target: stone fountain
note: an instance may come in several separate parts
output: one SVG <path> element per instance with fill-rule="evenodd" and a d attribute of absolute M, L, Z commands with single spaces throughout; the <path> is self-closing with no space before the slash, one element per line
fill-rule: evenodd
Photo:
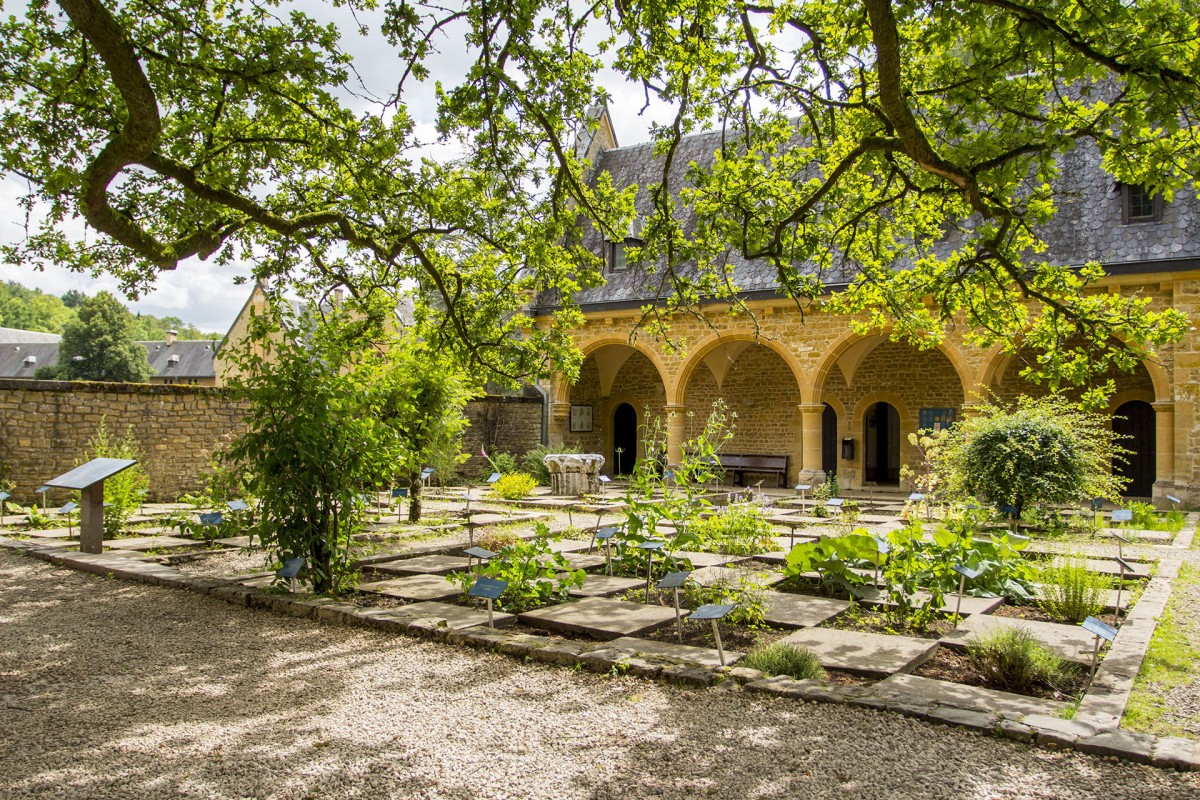
<path fill-rule="evenodd" d="M 605 462 L 604 456 L 597 454 L 547 454 L 543 460 L 549 471 L 551 483 L 551 494 L 555 496 L 581 496 L 587 494 L 598 494 L 600 490 L 598 477 Z"/>

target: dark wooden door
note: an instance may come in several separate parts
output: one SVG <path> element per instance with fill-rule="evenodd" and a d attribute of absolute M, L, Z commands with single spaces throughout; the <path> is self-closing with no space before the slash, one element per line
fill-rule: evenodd
<path fill-rule="evenodd" d="M 899 416 L 895 408 L 887 402 L 880 402 L 869 407 L 864 418 L 864 478 L 866 482 L 895 485 L 899 483 Z"/>
<path fill-rule="evenodd" d="M 827 474 L 836 474 L 837 470 L 838 446 L 837 415 L 835 411 L 829 404 L 825 404 L 822 416 L 822 462 L 821 469 Z"/>
<path fill-rule="evenodd" d="M 1126 462 L 1114 458 L 1113 469 L 1116 474 L 1127 478 L 1129 482 L 1124 491 L 1126 497 L 1151 497 L 1156 476 L 1156 435 L 1154 410 L 1150 403 L 1142 401 L 1131 401 L 1123 404 L 1115 410 L 1112 423 L 1113 431 L 1121 437 L 1116 443 L 1130 452 L 1126 457 Z"/>
<path fill-rule="evenodd" d="M 638 443 L 637 416 L 635 409 L 629 403 L 622 403 L 614 410 L 613 429 L 613 443 L 614 449 L 612 462 L 614 475 L 625 475 L 632 474 L 636 460 Z"/>

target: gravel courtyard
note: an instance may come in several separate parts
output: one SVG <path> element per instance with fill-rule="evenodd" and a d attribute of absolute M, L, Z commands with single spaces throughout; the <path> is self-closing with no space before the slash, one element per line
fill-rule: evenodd
<path fill-rule="evenodd" d="M 393 636 L 350 630 L 234 607 L 207 597 L 73 573 L 22 556 L 0 552 L 0 797 L 461 798 L 861 798 L 1200 798 L 1200 778 L 1080 755 L 1055 753 L 873 711 L 713 691 L 687 691 L 637 679 L 602 677 Z"/>

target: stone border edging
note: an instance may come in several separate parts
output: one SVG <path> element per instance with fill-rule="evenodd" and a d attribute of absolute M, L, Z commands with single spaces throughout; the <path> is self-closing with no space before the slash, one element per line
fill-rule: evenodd
<path fill-rule="evenodd" d="M 1070 720 L 1045 715 L 980 710 L 944 703 L 883 681 L 869 687 L 765 676 L 760 671 L 738 667 L 706 667 L 641 653 L 602 642 L 584 642 L 484 628 L 448 629 L 444 620 L 401 617 L 394 608 L 363 608 L 325 598 L 302 599 L 243 586 L 229 579 L 193 578 L 165 565 L 109 554 L 68 553 L 33 542 L 0 537 L 0 546 L 58 565 L 94 574 L 209 595 L 243 607 L 262 609 L 323 622 L 398 633 L 454 645 L 462 645 L 555 665 L 662 680 L 683 687 L 740 690 L 807 701 L 836 703 L 887 711 L 1044 747 L 1069 749 L 1187 771 L 1200 771 L 1200 742 L 1174 737 L 1163 737 L 1121 730 L 1108 712 Z M 1083 712 L 1090 690 L 1079 707 Z"/>

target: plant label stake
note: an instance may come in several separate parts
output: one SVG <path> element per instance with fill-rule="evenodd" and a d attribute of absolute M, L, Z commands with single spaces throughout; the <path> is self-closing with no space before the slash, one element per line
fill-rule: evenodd
<path fill-rule="evenodd" d="M 1098 529 L 1104 501 L 1103 498 L 1096 497 L 1092 500 L 1090 505 L 1092 513 L 1093 528 Z"/>
<path fill-rule="evenodd" d="M 391 490 L 391 498 L 396 501 L 397 517 L 397 521 L 399 522 L 402 516 L 403 506 L 403 501 L 408 495 L 409 491 L 407 487 L 398 487 Z"/>
<path fill-rule="evenodd" d="M 978 577 L 982 574 L 980 570 L 973 569 L 963 564 L 958 564 L 953 567 L 954 571 L 960 575 L 960 582 L 953 625 L 956 630 L 960 619 L 961 602 L 965 591 L 965 582 L 968 578 L 973 579 Z"/>
<path fill-rule="evenodd" d="M 1102 640 L 1115 641 L 1117 630 L 1100 620 L 1093 617 L 1087 617 L 1082 624 L 1083 629 L 1096 636 L 1092 659 L 1091 673 L 1089 681 L 1094 679 L 1098 666 L 1098 655 Z"/>
<path fill-rule="evenodd" d="M 1115 531 L 1111 534 L 1118 540 L 1118 558 L 1123 558 L 1122 543 L 1131 544 L 1131 540 Z"/>
<path fill-rule="evenodd" d="M 718 651 L 721 666 L 726 666 L 726 661 L 722 643 L 719 634 L 718 621 L 735 608 L 734 604 L 723 605 L 713 604 L 707 604 L 699 607 L 689 615 L 688 619 L 699 621 L 711 619 L 715 643 Z"/>
<path fill-rule="evenodd" d="M 886 555 L 890 552 L 890 545 L 886 538 L 876 535 L 874 539 L 876 543 L 875 566 L 875 571 L 874 578 L 876 582 L 878 581 L 882 557 Z"/>
<path fill-rule="evenodd" d="M 47 485 L 43 485 L 34 491 L 36 493 L 41 495 L 43 515 L 47 510 L 47 494 L 50 487 Z"/>
<path fill-rule="evenodd" d="M 476 576 L 481 577 L 482 568 L 485 562 L 496 556 L 496 553 L 480 547 L 471 546 L 463 552 L 468 558 L 467 571 L 471 571 L 471 562 L 473 558 L 478 560 L 476 566 Z"/>
<path fill-rule="evenodd" d="M 1115 606 L 1115 618 L 1119 626 L 1121 617 L 1121 599 L 1123 587 L 1124 576 L 1127 570 L 1132 572 L 1135 571 L 1132 565 L 1127 562 L 1120 555 L 1116 559 L 1119 569 L 1119 577 L 1118 588 Z"/>
<path fill-rule="evenodd" d="M 612 572 L 611 565 L 611 551 L 610 549 L 611 541 L 618 530 L 614 527 L 606 527 L 600 529 L 594 533 L 593 539 L 604 542 L 606 565 L 606 573 L 611 576 Z"/>
<path fill-rule="evenodd" d="M 657 589 L 672 589 L 674 597 L 674 606 L 677 634 L 680 644 L 682 644 L 682 620 L 679 597 L 679 588 L 689 577 L 690 571 L 671 572 L 657 584 Z"/>
<path fill-rule="evenodd" d="M 297 591 L 297 578 L 300 571 L 305 565 L 306 561 L 304 557 L 294 557 L 285 561 L 282 568 L 277 571 L 277 577 L 289 580 L 290 591 L 294 595 Z"/>
<path fill-rule="evenodd" d="M 468 595 L 485 599 L 487 606 L 489 628 L 494 628 L 493 607 L 493 601 L 498 599 L 507 587 L 507 581 L 480 577 L 468 591 Z"/>
<path fill-rule="evenodd" d="M 646 551 L 647 563 L 646 561 L 647 569 L 645 604 L 649 603 L 652 574 L 652 564 L 653 552 L 663 547 L 666 542 L 659 540 L 653 540 L 640 543 L 635 547 Z"/>
<path fill-rule="evenodd" d="M 799 492 L 801 497 L 801 507 L 804 507 L 806 503 L 806 492 L 812 489 L 812 484 L 799 484 L 795 486 L 795 490 Z"/>

